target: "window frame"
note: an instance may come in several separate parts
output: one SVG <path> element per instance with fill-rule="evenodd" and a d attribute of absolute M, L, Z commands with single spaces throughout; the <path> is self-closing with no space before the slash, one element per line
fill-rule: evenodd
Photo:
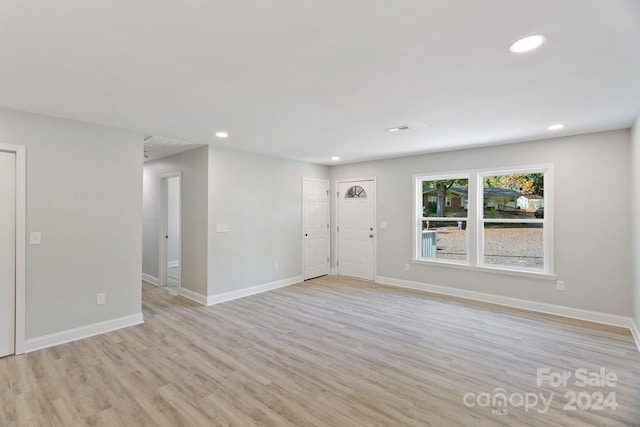
<path fill-rule="evenodd" d="M 552 280 L 556 279 L 554 260 L 554 201 L 553 164 L 535 164 L 494 168 L 478 169 L 473 169 L 451 172 L 414 174 L 414 215 L 412 263 L 444 266 L 477 271 L 491 272 Z M 426 180 L 441 180 L 443 179 L 468 179 L 467 216 L 466 220 L 467 242 L 467 261 L 426 258 L 421 257 L 419 233 L 422 229 L 423 217 L 432 220 L 443 220 L 435 218 L 422 216 L 422 182 Z M 544 193 L 543 205 L 545 210 L 544 219 L 484 219 L 483 215 L 484 177 L 491 176 L 513 174 L 527 174 L 530 173 L 544 173 Z M 543 223 L 543 252 L 544 256 L 543 269 L 484 263 L 484 227 L 485 221 L 492 223 Z"/>

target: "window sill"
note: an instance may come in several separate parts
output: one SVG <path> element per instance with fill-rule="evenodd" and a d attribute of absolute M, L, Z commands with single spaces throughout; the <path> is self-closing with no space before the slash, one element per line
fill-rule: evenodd
<path fill-rule="evenodd" d="M 528 271 L 522 270 L 504 268 L 483 266 L 475 266 L 453 262 L 421 259 L 417 259 L 413 258 L 410 263 L 444 267 L 481 272 L 518 276 L 546 280 L 557 280 L 557 275 L 543 272 Z"/>

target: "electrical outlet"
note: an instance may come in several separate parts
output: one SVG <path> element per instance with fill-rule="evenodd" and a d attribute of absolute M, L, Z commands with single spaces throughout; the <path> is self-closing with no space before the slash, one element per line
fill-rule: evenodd
<path fill-rule="evenodd" d="M 96 301 L 97 305 L 102 305 L 106 303 L 106 295 L 103 291 L 102 293 L 97 293 L 96 297 Z"/>
<path fill-rule="evenodd" d="M 405 264 L 405 271 L 410 271 L 410 264 L 406 263 L 408 264 Z"/>
<path fill-rule="evenodd" d="M 557 281 L 556 286 L 556 290 L 559 291 L 564 291 L 565 289 L 565 282 L 563 281 Z"/>
<path fill-rule="evenodd" d="M 274 270 L 276 270 L 276 272 L 279 268 L 279 264 L 280 263 L 276 262 L 274 264 Z"/>

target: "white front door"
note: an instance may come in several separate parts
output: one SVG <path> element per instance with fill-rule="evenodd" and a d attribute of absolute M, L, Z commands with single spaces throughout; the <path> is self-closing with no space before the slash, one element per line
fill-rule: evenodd
<path fill-rule="evenodd" d="M 304 178 L 303 181 L 303 217 L 304 239 L 304 280 L 329 274 L 329 182 Z"/>
<path fill-rule="evenodd" d="M 375 183 L 372 179 L 363 181 L 339 182 L 338 187 L 337 238 L 338 242 L 337 265 L 338 274 L 374 281 L 375 234 Z"/>
<path fill-rule="evenodd" d="M 15 248 L 16 244 L 15 229 L 16 220 L 15 213 L 16 183 L 15 179 L 16 175 L 16 157 L 14 153 L 0 152 L 0 358 L 15 353 Z"/>

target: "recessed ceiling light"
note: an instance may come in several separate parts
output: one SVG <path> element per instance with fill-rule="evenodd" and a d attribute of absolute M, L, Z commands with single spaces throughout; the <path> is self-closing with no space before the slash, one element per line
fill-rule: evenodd
<path fill-rule="evenodd" d="M 399 126 L 385 129 L 386 131 L 391 132 L 397 132 L 403 130 L 408 130 L 410 126 L 406 125 L 401 125 L 403 126 Z"/>
<path fill-rule="evenodd" d="M 338 156 L 335 156 L 331 157 L 331 160 L 334 161 L 339 161 L 340 159 L 340 157 Z"/>
<path fill-rule="evenodd" d="M 555 124 L 548 126 L 548 130 L 552 131 L 559 130 L 564 128 L 564 124 L 558 123 L 559 124 Z"/>
<path fill-rule="evenodd" d="M 219 131 L 215 133 L 215 136 L 219 138 L 226 138 L 230 135 L 226 132 L 222 131 Z"/>
<path fill-rule="evenodd" d="M 539 34 L 525 37 L 518 40 L 511 45 L 509 49 L 512 53 L 522 53 L 530 51 L 535 49 L 541 46 L 546 40 L 546 36 Z"/>

